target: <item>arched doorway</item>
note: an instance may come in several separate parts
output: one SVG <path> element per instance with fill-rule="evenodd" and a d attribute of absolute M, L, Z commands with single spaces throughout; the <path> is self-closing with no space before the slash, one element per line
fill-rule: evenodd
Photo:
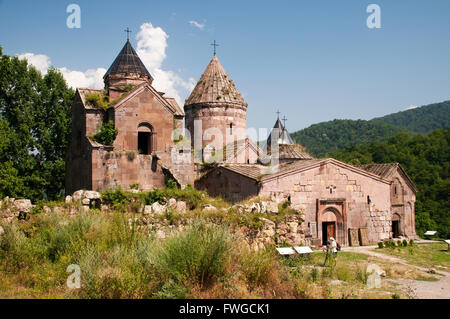
<path fill-rule="evenodd" d="M 400 225 L 401 227 L 400 223 L 401 219 L 399 214 L 395 213 L 394 213 L 392 217 L 392 234 L 393 238 L 398 238 L 400 235 L 400 229 L 401 231 Z"/>
<path fill-rule="evenodd" d="M 141 123 L 138 127 L 138 153 L 144 155 L 148 155 L 152 153 L 153 149 L 153 127 L 148 123 Z"/>

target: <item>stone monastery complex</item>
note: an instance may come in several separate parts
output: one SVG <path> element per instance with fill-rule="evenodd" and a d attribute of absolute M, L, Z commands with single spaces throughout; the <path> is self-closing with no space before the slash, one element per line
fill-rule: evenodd
<path fill-rule="evenodd" d="M 189 184 L 214 196 L 220 196 L 233 203 L 255 196 L 266 197 L 278 202 L 290 201 L 291 207 L 305 214 L 306 238 L 309 243 L 323 244 L 333 236 L 343 245 L 348 245 L 363 231 L 369 243 L 401 236 L 415 238 L 415 201 L 417 189 L 400 165 L 396 163 L 354 166 L 329 158 L 314 158 L 300 145 L 294 143 L 285 127 L 278 118 L 264 148 L 246 137 L 246 118 L 247 104 L 215 54 L 182 109 L 174 99 L 152 87 L 153 78 L 140 59 L 128 40 L 104 76 L 105 90 L 78 88 L 72 107 L 72 137 L 67 159 L 66 192 L 70 194 L 80 189 L 97 190 L 120 187 L 127 190 L 132 185 L 138 185 L 141 190 L 163 188 L 168 179 L 174 179 L 182 188 Z M 102 126 L 112 120 L 118 133 L 112 145 L 104 145 L 93 139 Z M 110 103 L 96 105 L 92 96 L 99 96 Z M 183 124 L 189 134 L 182 135 Z"/>

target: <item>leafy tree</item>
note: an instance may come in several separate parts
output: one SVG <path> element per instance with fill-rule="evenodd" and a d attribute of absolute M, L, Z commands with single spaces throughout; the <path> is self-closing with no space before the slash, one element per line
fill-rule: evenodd
<path fill-rule="evenodd" d="M 6 195 L 30 198 L 34 200 L 45 198 L 56 198 L 64 192 L 65 166 L 65 156 L 71 130 L 71 120 L 70 111 L 74 95 L 74 91 L 68 87 L 62 75 L 54 68 L 50 68 L 44 76 L 25 60 L 20 60 L 16 57 L 11 57 L 3 54 L 0 47 L 0 174 L 3 180 L 0 184 L 0 196 Z"/>

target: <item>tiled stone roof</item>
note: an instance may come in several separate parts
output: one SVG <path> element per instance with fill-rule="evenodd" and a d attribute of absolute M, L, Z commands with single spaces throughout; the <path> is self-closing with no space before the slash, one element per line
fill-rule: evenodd
<path fill-rule="evenodd" d="M 182 116 L 184 116 L 184 112 L 180 107 L 176 101 L 175 98 L 169 97 L 168 97 L 163 98 L 172 106 L 175 112 L 175 115 Z"/>
<path fill-rule="evenodd" d="M 213 58 L 202 75 L 196 86 L 187 100 L 186 99 L 185 106 L 190 105 L 199 104 L 208 106 L 223 105 L 232 105 L 244 107 L 247 107 L 247 104 L 231 79 L 227 74 L 216 55 Z"/>
<path fill-rule="evenodd" d="M 383 178 L 385 178 L 390 175 L 392 171 L 398 167 L 398 163 L 385 163 L 381 164 L 375 164 L 355 165 L 358 167 Z"/>
<path fill-rule="evenodd" d="M 105 79 L 108 75 L 115 74 L 119 74 L 123 75 L 128 74 L 134 74 L 148 76 L 151 80 L 152 78 L 149 72 L 144 65 L 129 41 L 128 40 L 104 76 Z"/>
<path fill-rule="evenodd" d="M 315 158 L 305 151 L 305 150 L 301 145 L 295 144 L 280 144 L 279 147 L 279 158 L 280 160 L 299 159 L 304 160 L 313 159 Z"/>
<path fill-rule="evenodd" d="M 227 163 L 229 164 L 225 164 L 218 166 L 234 172 L 241 175 L 248 177 L 252 179 L 257 180 L 259 179 L 264 169 L 264 166 L 260 165 L 252 164 L 243 164 Z"/>

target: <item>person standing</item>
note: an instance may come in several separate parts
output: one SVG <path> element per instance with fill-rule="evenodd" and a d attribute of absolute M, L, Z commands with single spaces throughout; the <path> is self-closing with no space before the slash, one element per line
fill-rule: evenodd
<path fill-rule="evenodd" d="M 337 243 L 333 237 L 331 237 L 327 243 L 326 250 L 326 257 L 324 262 L 323 267 L 325 267 L 329 257 L 332 254 L 334 258 L 334 263 L 336 266 L 337 250 Z"/>

